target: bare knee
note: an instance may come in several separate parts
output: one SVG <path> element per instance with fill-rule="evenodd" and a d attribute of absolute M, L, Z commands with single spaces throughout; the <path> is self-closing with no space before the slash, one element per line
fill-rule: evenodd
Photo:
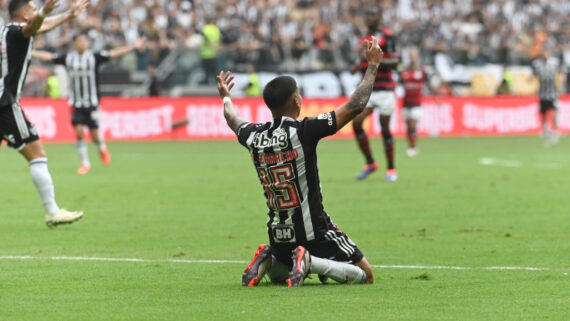
<path fill-rule="evenodd" d="M 42 144 L 39 140 L 30 143 L 25 146 L 20 152 L 26 159 L 27 161 L 31 161 L 35 159 L 42 158 L 46 158 L 47 156 Z"/>

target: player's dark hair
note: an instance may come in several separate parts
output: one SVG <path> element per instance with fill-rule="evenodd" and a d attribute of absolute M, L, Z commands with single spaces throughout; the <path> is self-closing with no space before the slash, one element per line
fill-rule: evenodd
<path fill-rule="evenodd" d="M 265 87 L 263 91 L 263 96 L 265 103 L 269 109 L 274 110 L 284 106 L 290 98 L 297 90 L 297 86 L 296 82 L 293 77 L 287 76 L 279 76 L 268 83 Z"/>
<path fill-rule="evenodd" d="M 74 41 L 81 36 L 84 36 L 88 38 L 89 39 L 88 31 L 87 30 L 84 30 L 80 31 L 78 33 L 74 34 L 72 38 L 72 42 L 76 42 Z"/>
<path fill-rule="evenodd" d="M 16 12 L 25 5 L 28 4 L 28 3 L 33 0 L 11 0 L 9 6 L 9 14 L 12 19 L 15 18 Z"/>

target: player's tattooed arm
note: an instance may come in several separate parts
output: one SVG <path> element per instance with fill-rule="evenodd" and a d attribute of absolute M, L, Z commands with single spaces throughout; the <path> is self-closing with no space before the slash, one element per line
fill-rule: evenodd
<path fill-rule="evenodd" d="M 379 66 L 375 65 L 369 64 L 365 74 L 362 80 L 353 94 L 347 103 L 349 109 L 357 114 L 363 111 L 366 106 L 371 94 L 373 86 Z"/>
<path fill-rule="evenodd" d="M 371 42 L 366 41 L 366 58 L 368 62 L 368 67 L 362 80 L 355 91 L 350 98 L 348 102 L 335 110 L 337 125 L 337 130 L 339 130 L 349 122 L 365 108 L 371 95 L 377 72 L 383 57 L 383 53 L 378 44 L 378 40 L 373 36 Z"/>
<path fill-rule="evenodd" d="M 46 19 L 46 16 L 50 14 L 59 4 L 59 0 L 46 0 L 44 6 L 39 10 L 35 14 L 24 26 L 22 29 L 22 33 L 24 37 L 28 38 L 37 34 L 40 30 Z"/>
<path fill-rule="evenodd" d="M 41 27 L 37 32 L 37 34 L 45 33 L 50 31 L 69 20 L 74 19 L 82 12 L 83 12 L 88 5 L 90 0 L 74 0 L 70 6 L 70 8 L 64 12 L 53 16 L 46 17 Z M 45 10 L 45 4 L 44 7 Z"/>
<path fill-rule="evenodd" d="M 233 105 L 231 98 L 231 89 L 234 87 L 235 83 L 233 82 L 234 78 L 229 71 L 224 74 L 222 70 L 217 77 L 218 85 L 218 89 L 220 96 L 223 100 L 224 108 L 224 116 L 228 125 L 232 130 L 233 132 L 237 134 L 239 127 L 246 121 L 241 118 Z"/>

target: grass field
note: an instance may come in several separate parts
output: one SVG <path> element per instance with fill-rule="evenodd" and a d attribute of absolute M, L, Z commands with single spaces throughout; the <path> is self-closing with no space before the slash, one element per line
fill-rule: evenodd
<path fill-rule="evenodd" d="M 570 139 L 564 139 L 557 145 L 546 149 L 537 137 L 420 139 L 421 154 L 413 160 L 404 156 L 404 140 L 397 140 L 397 163 L 400 179 L 395 183 L 387 183 L 380 172 L 359 183 L 353 179 L 363 164 L 354 141 L 323 141 L 319 147 L 319 163 L 325 208 L 337 224 L 352 237 L 375 267 L 376 283 L 372 285 L 321 285 L 316 278 L 297 289 L 264 284 L 256 288 L 241 288 L 241 273 L 258 245 L 267 241 L 265 227 L 266 213 L 263 195 L 247 152 L 235 142 L 150 143 L 112 143 L 113 163 L 106 169 L 95 162 L 91 174 L 81 177 L 75 174 L 77 161 L 73 145 L 46 145 L 60 206 L 86 211 L 81 222 L 51 230 L 45 227 L 41 204 L 29 176 L 27 165 L 18 154 L 1 147 L 0 230 L 0 320 L 385 320 L 570 320 Z M 381 160 L 380 141 L 373 140 L 373 152 Z M 92 148 L 92 161 L 98 161 Z"/>

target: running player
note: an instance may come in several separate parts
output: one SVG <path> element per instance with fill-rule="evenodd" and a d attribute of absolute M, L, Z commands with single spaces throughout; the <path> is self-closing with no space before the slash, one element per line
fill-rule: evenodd
<path fill-rule="evenodd" d="M 532 67 L 534 75 L 538 76 L 539 82 L 539 90 L 538 94 L 540 101 L 540 106 L 539 110 L 541 115 L 542 131 L 543 136 L 546 145 L 557 143 L 559 138 L 559 134 L 557 131 L 558 91 L 555 81 L 556 75 L 558 68 L 556 64 L 550 59 L 550 53 L 548 49 L 545 49 L 541 57 L 539 57 L 532 62 Z M 548 114 L 549 110 L 552 114 L 552 119 L 551 130 L 548 129 Z"/>
<path fill-rule="evenodd" d="M 410 64 L 408 69 L 400 73 L 400 80 L 404 86 L 405 92 L 403 99 L 403 105 L 402 114 L 407 126 L 407 135 L 409 146 L 407 150 L 407 154 L 409 157 L 413 157 L 417 155 L 418 151 L 416 148 L 417 136 L 417 123 L 421 116 L 422 112 L 421 108 L 422 92 L 424 84 L 427 78 L 424 69 L 419 63 L 419 55 L 417 50 L 415 50 L 410 52 Z"/>
<path fill-rule="evenodd" d="M 46 0 L 43 7 L 37 11 L 33 0 L 12 0 L 9 4 L 9 14 L 12 21 L 3 27 L 0 32 L 2 42 L 0 60 L 0 140 L 6 140 L 9 146 L 20 152 L 29 163 L 30 174 L 43 202 L 46 213 L 46 224 L 50 227 L 74 222 L 83 216 L 83 212 L 79 211 L 72 212 L 59 208 L 55 200 L 54 185 L 48 169 L 46 154 L 35 127 L 26 117 L 20 106 L 20 98 L 30 62 L 32 46 L 35 35 L 47 32 L 67 21 L 76 17 L 82 12 L 89 2 L 88 0 L 82 0 L 74 1 L 69 10 L 61 14 L 50 17 L 46 17 L 58 6 L 58 0 Z"/>
<path fill-rule="evenodd" d="M 100 112 L 99 114 L 100 98 L 98 75 L 98 71 L 102 63 L 125 55 L 143 46 L 144 42 L 142 38 L 137 39 L 134 45 L 116 48 L 110 51 L 93 52 L 89 49 L 90 45 L 88 35 L 84 33 L 79 33 L 73 37 L 73 46 L 74 50 L 66 54 L 60 55 L 45 51 L 33 51 L 32 56 L 40 60 L 65 66 L 69 76 L 69 103 L 72 108 L 71 120 L 76 136 L 76 147 L 81 163 L 76 173 L 82 175 L 87 174 L 91 168 L 88 153 L 87 145 L 84 140 L 85 127 L 89 128 L 91 138 L 98 148 L 102 165 L 108 165 L 112 160 L 106 144 L 99 132 Z"/>
<path fill-rule="evenodd" d="M 387 169 L 385 177 L 387 181 L 397 181 L 397 175 L 394 162 L 394 143 L 392 135 L 389 128 L 391 116 L 395 110 L 396 102 L 396 98 L 394 93 L 395 83 L 392 76 L 392 71 L 396 69 L 400 58 L 396 52 L 396 39 L 391 30 L 384 27 L 380 29 L 381 12 L 379 7 L 373 6 L 366 11 L 365 20 L 368 29 L 367 34 L 360 39 L 360 44 L 370 40 L 373 35 L 377 38 L 385 56 L 379 69 L 375 79 L 373 92 L 371 96 L 366 109 L 353 119 L 353 129 L 360 149 L 366 160 L 366 164 L 362 172 L 358 174 L 356 178 L 360 180 L 364 179 L 379 168 L 379 165 L 374 161 L 367 136 L 362 125 L 365 119 L 372 113 L 374 108 L 378 108 L 380 114 L 379 118 L 382 132 L 385 153 L 387 161 Z M 360 69 L 363 75 L 367 71 L 368 62 L 363 58 L 360 63 L 354 66 L 350 71 L 355 72 Z"/>
<path fill-rule="evenodd" d="M 308 273 L 315 273 L 342 283 L 373 283 L 373 272 L 369 263 L 352 240 L 333 223 L 323 207 L 318 172 L 316 147 L 320 139 L 335 133 L 349 122 L 364 109 L 372 91 L 374 80 L 383 55 L 376 38 L 372 37 L 370 42 L 366 42 L 367 70 L 362 81 L 348 102 L 333 111 L 299 121 L 302 99 L 294 79 L 287 76 L 278 77 L 269 82 L 263 90 L 264 101 L 273 114 L 273 121 L 262 124 L 249 123 L 240 118 L 231 101 L 230 91 L 234 85 L 232 74 L 220 72 L 217 78 L 219 92 L 224 104 L 224 115 L 229 127 L 237 134 L 239 143 L 249 150 L 267 201 L 269 219 L 267 225 L 270 244 L 259 246 L 252 260 L 243 273 L 242 286 L 256 286 L 267 272 L 272 282 L 286 282 L 289 287 L 301 286 Z"/>

